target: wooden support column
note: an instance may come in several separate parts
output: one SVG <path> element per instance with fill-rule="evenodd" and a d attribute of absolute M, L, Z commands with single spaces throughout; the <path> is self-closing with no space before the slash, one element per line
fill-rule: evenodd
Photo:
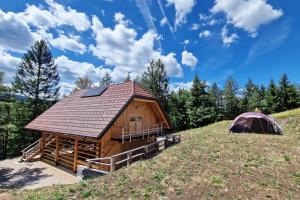
<path fill-rule="evenodd" d="M 42 137 L 40 145 L 40 148 L 41 156 L 43 156 L 44 152 L 45 138 L 45 134 L 46 133 L 42 132 Z"/>
<path fill-rule="evenodd" d="M 54 160 L 56 165 L 57 165 L 59 154 L 59 136 L 55 136 L 56 145 L 55 152 L 55 160 Z"/>
<path fill-rule="evenodd" d="M 78 137 L 75 138 L 74 151 L 74 159 L 73 168 L 73 172 L 76 172 L 77 170 L 77 165 L 78 151 L 78 139 L 79 141 Z"/>
<path fill-rule="evenodd" d="M 100 152 L 101 154 L 100 150 L 101 152 L 100 146 L 100 142 L 96 143 L 96 158 L 100 158 Z M 98 169 L 99 171 L 101 166 L 99 165 L 98 165 Z"/>
<path fill-rule="evenodd" d="M 77 164 L 78 154 L 78 150 L 79 138 L 77 137 L 75 137 L 74 149 L 74 153 L 73 166 L 73 172 L 76 172 L 77 170 Z"/>

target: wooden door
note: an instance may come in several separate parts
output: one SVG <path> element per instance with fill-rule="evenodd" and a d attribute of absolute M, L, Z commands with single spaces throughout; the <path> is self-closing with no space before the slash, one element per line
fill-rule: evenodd
<path fill-rule="evenodd" d="M 139 131 L 141 131 L 143 129 L 142 122 L 142 116 L 130 116 L 130 124 L 129 122 L 130 127 L 129 128 L 130 132 Z"/>

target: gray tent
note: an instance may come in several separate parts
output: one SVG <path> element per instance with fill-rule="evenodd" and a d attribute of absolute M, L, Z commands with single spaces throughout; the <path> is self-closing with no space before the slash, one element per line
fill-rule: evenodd
<path fill-rule="evenodd" d="M 265 133 L 278 134 L 282 135 L 283 133 L 282 129 L 278 124 L 272 117 L 256 112 L 248 112 L 242 114 L 235 118 L 229 129 L 230 132 L 239 133 Z"/>

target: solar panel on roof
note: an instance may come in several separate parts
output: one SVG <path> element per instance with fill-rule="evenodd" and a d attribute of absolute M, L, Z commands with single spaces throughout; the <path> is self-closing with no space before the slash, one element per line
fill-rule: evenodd
<path fill-rule="evenodd" d="M 98 87 L 92 88 L 88 90 L 81 95 L 82 98 L 87 97 L 100 96 L 107 88 L 107 86 L 102 86 L 104 87 Z"/>

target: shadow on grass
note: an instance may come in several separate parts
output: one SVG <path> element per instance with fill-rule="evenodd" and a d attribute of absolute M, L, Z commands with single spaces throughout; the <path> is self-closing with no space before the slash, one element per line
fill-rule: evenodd
<path fill-rule="evenodd" d="M 15 172 L 13 168 L 4 167 L 6 168 L 0 168 L 0 189 L 19 189 L 33 184 L 42 179 L 52 176 L 52 175 L 47 174 L 43 174 L 43 170 L 47 169 L 45 167 L 41 168 L 31 168 L 31 169 L 26 167 L 20 169 L 16 171 Z"/>

